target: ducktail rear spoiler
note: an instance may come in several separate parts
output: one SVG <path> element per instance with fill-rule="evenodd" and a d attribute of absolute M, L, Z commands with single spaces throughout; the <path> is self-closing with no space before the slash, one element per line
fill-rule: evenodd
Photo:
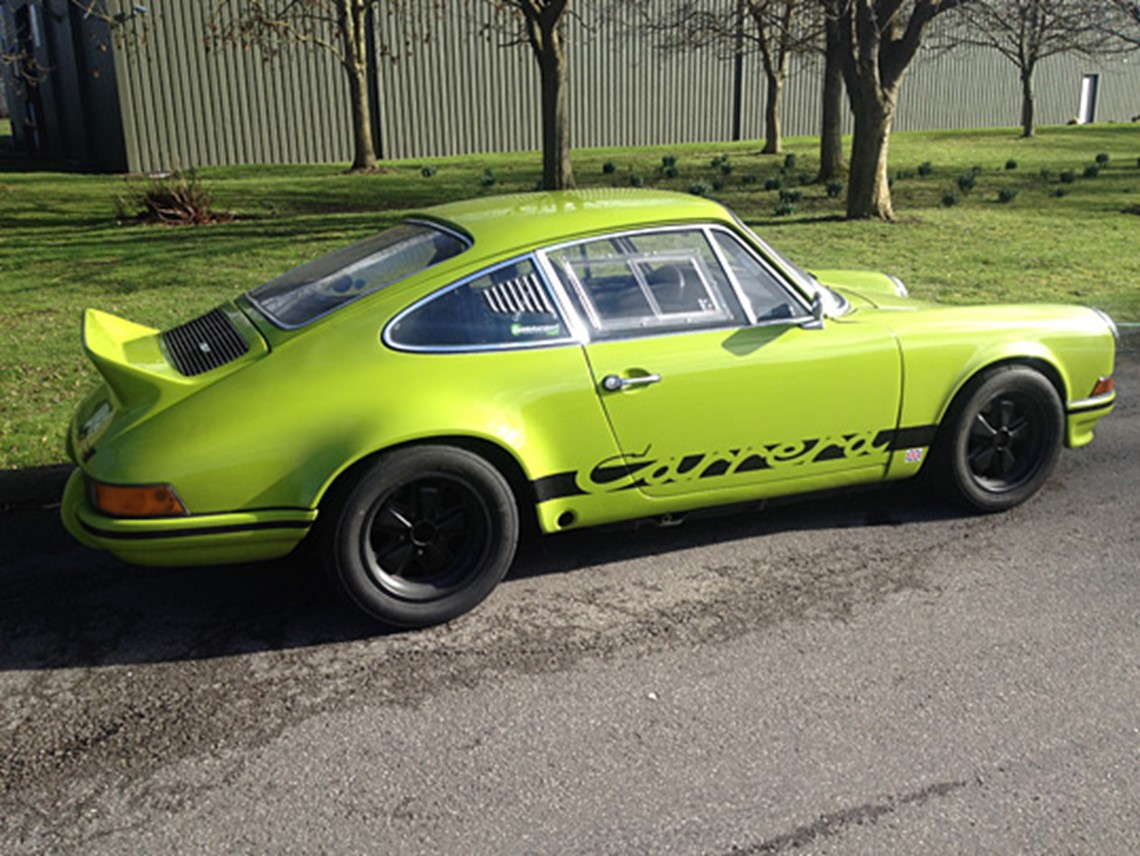
<path fill-rule="evenodd" d="M 229 373 L 252 358 L 268 352 L 266 344 L 253 326 L 236 307 L 224 307 L 213 312 L 223 315 L 233 328 L 233 333 L 245 347 L 240 356 L 207 372 L 189 376 L 175 368 L 168 357 L 162 332 L 95 309 L 86 309 L 83 318 L 82 337 L 83 349 L 100 374 L 120 406 L 127 407 L 160 403 L 164 406 Z"/>

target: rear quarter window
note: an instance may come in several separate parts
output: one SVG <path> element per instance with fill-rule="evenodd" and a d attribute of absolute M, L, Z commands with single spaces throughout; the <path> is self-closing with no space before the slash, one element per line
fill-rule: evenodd
<path fill-rule="evenodd" d="M 482 350 L 537 346 L 564 342 L 571 338 L 543 279 L 530 259 L 519 259 L 431 296 L 396 318 L 386 331 L 385 340 L 392 348 L 415 350 Z"/>

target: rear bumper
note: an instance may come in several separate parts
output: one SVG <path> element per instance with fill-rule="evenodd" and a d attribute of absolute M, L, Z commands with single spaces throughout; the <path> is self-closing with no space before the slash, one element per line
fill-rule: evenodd
<path fill-rule="evenodd" d="M 150 566 L 184 566 L 241 563 L 281 557 L 291 552 L 308 533 L 316 519 L 317 511 L 307 509 L 260 509 L 217 514 L 141 519 L 107 517 L 92 507 L 88 501 L 82 470 L 76 469 L 68 480 L 61 503 L 61 519 L 68 531 L 83 544 L 107 551 L 127 562 Z"/>

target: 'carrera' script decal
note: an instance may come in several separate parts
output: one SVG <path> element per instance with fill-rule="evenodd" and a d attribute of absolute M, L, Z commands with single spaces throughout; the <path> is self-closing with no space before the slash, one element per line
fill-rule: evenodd
<path fill-rule="evenodd" d="M 651 448 L 641 453 L 618 455 L 600 462 L 580 481 L 586 493 L 620 490 L 722 477 L 762 470 L 785 469 L 823 461 L 867 457 L 877 452 L 886 452 L 890 437 L 882 432 L 871 431 L 828 437 L 731 449 L 724 451 L 704 452 L 669 458 L 650 457 Z"/>
<path fill-rule="evenodd" d="M 653 456 L 651 446 L 642 452 L 621 454 L 602 460 L 588 472 L 566 472 L 540 478 L 534 484 L 540 502 L 562 497 L 618 491 L 676 483 L 718 478 L 764 470 L 786 470 L 834 460 L 857 460 L 907 447 L 930 445 L 936 426 L 923 426 L 896 430 L 866 431 L 780 443 L 764 444 L 711 452 L 700 452 L 667 458 Z"/>

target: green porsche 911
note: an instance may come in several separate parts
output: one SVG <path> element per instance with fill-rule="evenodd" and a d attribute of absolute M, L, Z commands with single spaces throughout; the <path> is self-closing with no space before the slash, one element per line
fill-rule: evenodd
<path fill-rule="evenodd" d="M 513 561 L 521 523 L 530 517 L 545 534 L 634 518 L 669 517 L 695 509 L 909 478 L 925 470 L 955 498 L 976 511 L 1006 510 L 1038 492 L 1064 446 L 1083 446 L 1114 403 L 1115 325 L 1099 310 L 1053 305 L 950 307 L 919 303 L 891 276 L 863 272 L 803 271 L 770 248 L 720 204 L 692 196 L 634 190 L 528 194 L 433 207 L 386 231 L 298 267 L 187 323 L 161 332 L 92 309 L 85 314 L 82 345 L 104 382 L 80 404 L 68 433 L 68 453 L 77 466 L 64 493 L 62 519 L 78 540 L 143 565 L 199 565 L 267 559 L 290 553 L 307 535 L 317 540 L 331 576 L 359 609 L 388 624 L 411 627 L 443 622 L 472 608 L 491 592 Z"/>

